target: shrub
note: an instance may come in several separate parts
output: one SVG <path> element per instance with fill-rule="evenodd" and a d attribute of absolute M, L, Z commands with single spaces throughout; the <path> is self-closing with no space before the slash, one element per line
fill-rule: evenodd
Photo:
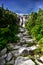
<path fill-rule="evenodd" d="M 3 9 L 5 8 L 0 7 L 0 15 L 1 13 L 0 18 L 1 16 L 0 21 L 0 50 L 7 46 L 7 43 L 13 43 L 18 41 L 19 39 L 16 35 L 18 32 L 19 24 L 18 26 L 19 20 L 20 19 L 18 19 L 16 14 L 8 10 Z"/>

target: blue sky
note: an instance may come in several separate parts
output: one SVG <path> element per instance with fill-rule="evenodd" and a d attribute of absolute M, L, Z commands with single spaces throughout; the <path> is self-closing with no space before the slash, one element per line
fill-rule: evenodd
<path fill-rule="evenodd" d="M 23 14 L 28 14 L 32 12 L 32 11 L 36 11 L 40 8 L 43 8 L 43 0 L 0 0 L 0 5 L 1 7 L 2 3 L 4 4 L 4 8 L 7 8 L 12 11 L 16 13 Z"/>

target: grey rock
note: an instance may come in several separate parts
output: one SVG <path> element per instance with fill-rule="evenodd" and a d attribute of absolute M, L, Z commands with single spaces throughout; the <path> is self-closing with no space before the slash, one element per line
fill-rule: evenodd
<path fill-rule="evenodd" d="M 29 43 L 33 43 L 33 41 L 35 40 L 31 39 L 26 38 L 26 42 Z"/>
<path fill-rule="evenodd" d="M 21 53 L 26 50 L 29 51 L 25 48 L 27 47 L 23 47 L 19 48 L 18 52 L 19 50 L 19 54 L 23 54 Z"/>
<path fill-rule="evenodd" d="M 26 42 L 24 38 L 23 40 L 21 37 L 20 41 L 20 44 L 24 44 Z"/>
<path fill-rule="evenodd" d="M 43 56 L 41 56 L 40 59 L 43 63 Z"/>
<path fill-rule="evenodd" d="M 29 51 L 27 49 L 25 50 L 21 53 L 22 56 L 26 56 L 29 55 Z"/>
<path fill-rule="evenodd" d="M 23 44 L 23 47 L 27 47 L 29 45 L 27 44 Z"/>
<path fill-rule="evenodd" d="M 15 49 L 14 47 L 15 50 L 20 48 L 22 46 L 15 45 Z"/>
<path fill-rule="evenodd" d="M 39 62 L 36 58 L 35 62 L 36 60 L 36 63 L 40 64 L 38 65 L 43 65 L 43 63 Z"/>
<path fill-rule="evenodd" d="M 8 61 L 10 61 L 11 57 L 12 59 L 12 54 L 9 52 L 6 59 Z"/>
<path fill-rule="evenodd" d="M 28 31 L 25 31 L 23 34 L 23 36 L 27 36 L 28 35 Z"/>
<path fill-rule="evenodd" d="M 24 28 L 19 28 L 20 33 L 21 32 L 24 32 L 25 31 Z"/>
<path fill-rule="evenodd" d="M 22 47 L 17 50 L 11 52 L 13 56 L 17 56 L 15 57 L 22 55 L 22 54 L 27 55 L 29 54 L 29 50 L 27 49 L 25 48 L 27 47 Z"/>
<path fill-rule="evenodd" d="M 16 47 L 11 43 L 7 45 L 7 48 L 10 50 L 12 50 Z"/>
<path fill-rule="evenodd" d="M 4 59 L 8 56 L 7 55 L 7 54 L 4 55 L 0 57 L 3 59 Z"/>
<path fill-rule="evenodd" d="M 15 64 L 13 65 L 35 65 L 35 63 L 30 59 L 28 59 L 23 57 L 19 57 L 15 60 Z"/>
<path fill-rule="evenodd" d="M 30 51 L 31 49 L 32 51 L 38 48 L 37 47 L 37 46 L 34 45 L 30 47 Z"/>
<path fill-rule="evenodd" d="M 15 36 L 21 37 L 24 35 L 21 33 L 20 33 Z"/>
<path fill-rule="evenodd" d="M 19 54 L 18 50 L 13 51 L 11 52 L 14 57 L 20 56 L 19 55 Z"/>
<path fill-rule="evenodd" d="M 14 65 L 14 58 L 12 58 L 12 60 L 6 63 L 9 64 L 13 64 Z"/>
<path fill-rule="evenodd" d="M 7 50 L 7 48 L 4 48 L 1 52 L 0 54 L 1 56 L 6 54 Z"/>
<path fill-rule="evenodd" d="M 5 58 L 4 60 L 1 56 L 0 58 L 0 65 L 5 65 Z"/>
<path fill-rule="evenodd" d="M 8 49 L 12 50 L 16 50 L 16 49 L 20 48 L 20 46 L 12 44 L 9 44 L 8 47 Z M 17 42 L 17 44 L 18 44 L 18 43 Z"/>

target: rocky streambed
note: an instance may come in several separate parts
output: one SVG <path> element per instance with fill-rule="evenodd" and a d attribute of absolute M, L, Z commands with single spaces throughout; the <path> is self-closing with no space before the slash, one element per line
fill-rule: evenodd
<path fill-rule="evenodd" d="M 7 45 L 7 48 L 5 48 L 1 51 L 0 52 L 0 65 L 43 65 L 43 56 L 39 57 L 39 55 L 35 55 L 34 52 L 37 48 L 37 46 L 35 42 L 32 38 L 29 33 L 25 28 L 21 27 L 19 29 L 19 34 L 16 35 L 20 38 L 20 39 L 18 43 L 12 43 L 14 44 L 10 43 Z"/>

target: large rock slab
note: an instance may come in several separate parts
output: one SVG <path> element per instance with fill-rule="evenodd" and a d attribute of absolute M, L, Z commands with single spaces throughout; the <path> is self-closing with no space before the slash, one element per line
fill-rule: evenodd
<path fill-rule="evenodd" d="M 20 48 L 22 46 L 18 46 L 18 45 L 18 43 L 14 43 L 17 44 L 17 45 L 14 45 L 12 42 L 11 44 L 8 44 L 8 49 L 11 50 L 15 50 Z M 20 44 L 21 43 L 19 43 L 19 44 Z"/>
<path fill-rule="evenodd" d="M 0 65 L 5 65 L 5 58 L 4 60 L 1 56 L 0 58 Z"/>
<path fill-rule="evenodd" d="M 14 58 L 12 58 L 12 60 L 8 62 L 7 61 L 7 65 L 9 65 L 9 64 L 14 65 Z"/>
<path fill-rule="evenodd" d="M 19 57 L 15 60 L 15 64 L 13 65 L 35 65 L 35 63 L 30 59 L 23 57 Z"/>
<path fill-rule="evenodd" d="M 28 47 L 24 46 L 26 47 L 22 46 L 16 50 L 12 51 L 11 53 L 15 56 L 26 55 L 30 54 L 30 50 L 32 52 L 38 47 L 34 46 Z"/>
<path fill-rule="evenodd" d="M 12 54 L 9 52 L 6 59 L 8 61 L 10 61 L 11 57 L 12 59 Z"/>
<path fill-rule="evenodd" d="M 40 59 L 43 63 L 43 56 L 41 56 Z"/>
<path fill-rule="evenodd" d="M 40 65 L 43 65 L 43 63 L 42 63 L 36 59 L 35 61 Z"/>

